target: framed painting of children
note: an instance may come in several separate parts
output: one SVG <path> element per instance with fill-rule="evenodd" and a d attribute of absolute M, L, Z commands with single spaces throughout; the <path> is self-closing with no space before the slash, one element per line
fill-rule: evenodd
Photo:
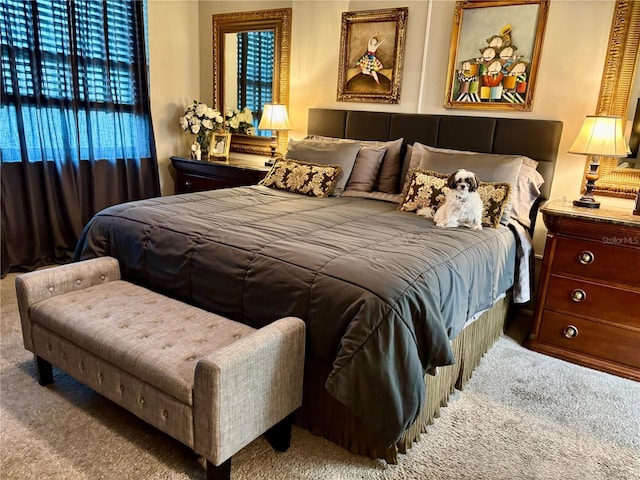
<path fill-rule="evenodd" d="M 348 12 L 342 12 L 341 40 L 337 95 L 337 101 L 384 103 L 399 103 L 402 67 L 405 42 L 408 7 Z"/>
<path fill-rule="evenodd" d="M 532 111 L 534 91 L 550 0 L 515 0 L 473 1 L 457 1 L 455 6 L 444 107 L 449 108 L 472 109 L 490 109 Z"/>

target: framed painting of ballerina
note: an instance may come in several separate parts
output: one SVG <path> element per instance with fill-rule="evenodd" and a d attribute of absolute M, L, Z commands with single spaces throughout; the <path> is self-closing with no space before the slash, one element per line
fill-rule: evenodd
<path fill-rule="evenodd" d="M 444 107 L 449 108 L 472 109 L 490 109 L 532 111 L 534 90 L 549 6 L 549 0 L 504 0 L 486 1 L 466 0 L 457 2 L 455 6 Z"/>
<path fill-rule="evenodd" d="M 342 22 L 337 97 L 337 101 L 385 103 L 399 103 L 402 67 L 404 52 L 408 7 L 348 12 L 342 12 Z"/>

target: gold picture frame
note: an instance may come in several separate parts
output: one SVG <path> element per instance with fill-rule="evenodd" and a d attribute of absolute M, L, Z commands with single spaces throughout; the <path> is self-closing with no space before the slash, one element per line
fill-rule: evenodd
<path fill-rule="evenodd" d="M 532 111 L 535 85 L 549 7 L 549 0 L 508 0 L 486 1 L 465 0 L 456 2 L 454 14 L 444 106 L 448 108 L 468 109 Z"/>
<path fill-rule="evenodd" d="M 607 54 L 605 61 L 596 115 L 607 115 L 620 116 L 624 119 L 628 118 L 628 112 L 635 76 L 640 65 L 640 1 L 634 0 L 617 0 L 614 11 L 611 28 Z M 640 169 L 620 167 L 620 158 L 600 157 L 599 179 L 595 182 L 593 194 L 631 199 L 635 197 L 640 187 Z M 585 175 L 589 168 L 590 159 L 588 156 L 585 165 Z"/>
<path fill-rule="evenodd" d="M 408 7 L 348 12 L 342 12 L 342 18 L 337 100 L 343 102 L 359 102 L 399 104 L 402 68 L 404 53 Z"/>
<path fill-rule="evenodd" d="M 215 160 L 221 160 L 225 161 L 228 160 L 230 150 L 231 142 L 231 133 L 225 133 L 213 132 L 211 138 L 210 146 L 209 157 Z"/>

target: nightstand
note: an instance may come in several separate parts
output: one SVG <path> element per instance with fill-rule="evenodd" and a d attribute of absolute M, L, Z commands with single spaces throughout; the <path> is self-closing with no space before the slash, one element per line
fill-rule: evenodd
<path fill-rule="evenodd" d="M 256 184 L 263 179 L 270 168 L 264 165 L 265 157 L 248 158 L 231 156 L 228 161 L 198 161 L 181 157 L 171 157 L 171 161 L 177 173 L 176 184 L 176 193 L 178 194 L 225 188 Z"/>
<path fill-rule="evenodd" d="M 604 206 L 598 209 L 574 207 L 570 202 L 552 201 L 541 209 L 548 231 L 531 334 L 525 344 L 530 349 L 572 362 L 635 380 L 640 382 L 640 217 L 632 215 L 631 210 Z"/>

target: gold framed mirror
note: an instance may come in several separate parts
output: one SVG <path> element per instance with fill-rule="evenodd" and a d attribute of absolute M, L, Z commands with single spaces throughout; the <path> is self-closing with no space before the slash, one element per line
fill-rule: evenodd
<path fill-rule="evenodd" d="M 272 97 L 269 102 L 284 104 L 288 107 L 289 93 L 290 47 L 290 36 L 292 12 L 291 8 L 276 9 L 218 14 L 213 14 L 213 89 L 214 107 L 224 112 L 225 108 L 237 109 L 245 107 L 236 95 L 235 105 L 231 105 L 234 99 L 234 90 L 241 93 L 242 87 L 238 90 L 237 73 L 238 55 L 233 51 L 237 36 L 251 32 L 273 32 L 273 42 L 263 54 L 273 59 L 273 72 L 271 86 Z M 270 154 L 270 136 L 246 135 L 233 133 L 231 143 L 231 151 L 266 155 Z M 278 151 L 286 151 L 287 131 L 276 132 Z"/>
<path fill-rule="evenodd" d="M 627 120 L 630 107 L 635 111 L 637 99 L 631 97 L 634 84 L 634 78 L 638 70 L 638 66 L 640 38 L 640 1 L 632 0 L 616 0 L 607 55 L 601 85 L 596 115 L 615 115 Z M 610 158 L 602 158 L 600 164 L 600 178 L 596 181 L 593 194 L 626 198 L 634 198 L 640 187 L 640 159 L 636 160 L 634 168 L 624 167 L 626 159 Z M 589 168 L 589 158 L 585 166 L 585 175 Z"/>

